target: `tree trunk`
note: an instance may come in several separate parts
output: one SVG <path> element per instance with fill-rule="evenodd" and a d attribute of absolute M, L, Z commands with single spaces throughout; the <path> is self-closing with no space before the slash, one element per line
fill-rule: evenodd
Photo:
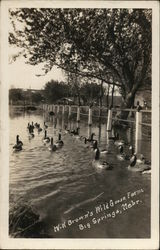
<path fill-rule="evenodd" d="M 107 99 L 106 98 L 107 109 L 109 106 L 109 95 L 110 85 L 108 85 L 107 93 L 107 97 L 106 95 Z"/>
<path fill-rule="evenodd" d="M 133 91 L 134 92 L 130 92 L 123 101 L 122 105 L 122 109 L 129 109 L 133 107 L 134 103 L 135 96 L 135 92 Z M 126 120 L 128 118 L 129 112 L 130 111 L 121 111 L 117 116 L 118 118 Z"/>
<path fill-rule="evenodd" d="M 78 93 L 78 105 L 81 106 L 81 104 L 80 95 Z"/>
<path fill-rule="evenodd" d="M 100 90 L 99 103 L 99 117 L 101 120 L 102 109 L 102 105 L 103 91 L 103 81 L 101 81 Z"/>
<path fill-rule="evenodd" d="M 113 84 L 112 90 L 111 103 L 111 107 L 113 107 L 114 95 L 115 84 L 114 86 Z"/>
<path fill-rule="evenodd" d="M 106 101 L 106 105 L 108 109 L 109 103 L 109 96 L 107 92 Z"/>
<path fill-rule="evenodd" d="M 100 95 L 99 100 L 99 117 L 101 117 L 102 111 L 102 97 Z"/>

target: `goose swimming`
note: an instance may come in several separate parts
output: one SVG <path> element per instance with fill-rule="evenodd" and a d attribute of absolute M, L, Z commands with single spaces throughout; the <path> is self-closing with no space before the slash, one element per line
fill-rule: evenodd
<path fill-rule="evenodd" d="M 55 144 L 57 146 L 55 147 L 60 147 L 64 145 L 64 143 L 61 138 L 61 133 L 58 134 L 58 139 Z"/>
<path fill-rule="evenodd" d="M 98 143 L 96 139 L 93 143 L 93 146 L 92 147 L 95 152 L 98 147 Z M 109 151 L 105 149 L 101 150 L 100 151 L 100 155 L 105 155 L 109 154 Z"/>
<path fill-rule="evenodd" d="M 98 147 L 95 151 L 95 157 L 93 161 L 92 160 L 92 164 L 96 169 L 100 169 L 109 170 L 112 168 L 108 162 L 106 161 L 101 161 L 100 158 L 100 152 Z"/>
<path fill-rule="evenodd" d="M 56 145 L 54 144 L 53 143 L 53 137 L 51 137 L 51 143 L 49 147 L 48 146 L 49 151 L 56 151 L 57 149 Z"/>
<path fill-rule="evenodd" d="M 144 163 L 137 163 L 137 157 L 136 153 L 134 153 L 130 160 L 130 165 L 128 166 L 128 170 L 136 172 L 143 172 L 147 170 L 150 170 L 151 168 L 151 166 Z"/>
<path fill-rule="evenodd" d="M 86 144 L 88 142 L 92 142 L 92 144 L 95 140 L 92 138 L 95 136 L 95 132 L 94 134 L 93 132 L 89 138 L 85 137 L 84 138 L 84 143 Z"/>
<path fill-rule="evenodd" d="M 45 129 L 45 134 L 43 140 L 44 143 L 49 143 L 50 141 L 50 139 L 47 135 L 47 131 Z"/>
<path fill-rule="evenodd" d="M 17 135 L 16 138 L 16 143 L 13 147 L 13 149 L 16 151 L 18 151 L 22 150 L 23 142 L 19 140 L 19 135 Z"/>
<path fill-rule="evenodd" d="M 119 154 L 117 154 L 117 156 L 118 160 L 122 160 L 121 161 L 125 160 L 129 160 L 130 158 L 128 154 L 127 156 L 124 152 L 124 148 L 123 145 L 121 145 L 117 148 L 119 149 Z"/>
<path fill-rule="evenodd" d="M 48 126 L 44 121 L 44 128 L 47 129 L 48 127 Z"/>

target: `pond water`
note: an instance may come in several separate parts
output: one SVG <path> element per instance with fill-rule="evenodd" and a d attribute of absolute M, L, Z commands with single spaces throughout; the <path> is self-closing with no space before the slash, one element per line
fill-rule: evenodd
<path fill-rule="evenodd" d="M 17 112 L 12 110 L 10 113 L 10 180 L 9 192 L 10 212 L 9 220 L 10 226 L 9 230 L 10 237 L 33 238 L 150 238 L 150 196 L 151 176 L 147 174 L 142 174 L 138 172 L 132 172 L 128 170 L 129 161 L 119 161 L 117 158 L 118 150 L 113 141 L 107 141 L 106 122 L 99 123 L 94 120 L 91 131 L 95 133 L 95 138 L 98 140 L 100 149 L 108 148 L 110 153 L 105 157 L 113 169 L 109 170 L 98 170 L 91 164 L 94 157 L 93 151 L 85 146 L 84 142 L 64 132 L 64 124 L 67 124 L 67 119 L 50 117 L 42 111 L 38 111 L 31 113 L 26 113 L 22 111 Z M 40 133 L 34 128 L 35 138 L 29 139 L 27 128 L 27 124 L 33 122 L 40 123 L 42 128 L 45 120 L 48 126 L 47 133 L 56 140 L 60 129 L 62 129 L 62 139 L 64 142 L 64 146 L 55 152 L 50 152 L 48 149 L 49 144 L 45 145 L 42 140 L 44 134 L 44 130 Z M 148 137 L 144 137 L 141 143 L 142 154 L 150 161 L 151 151 L 151 142 Z M 134 128 L 119 131 L 120 137 L 130 144 L 134 144 Z M 13 152 L 13 146 L 15 143 L 17 133 L 23 142 L 23 150 L 19 152 Z M 80 122 L 80 135 L 88 136 L 89 131 L 86 118 Z M 76 122 L 73 120 L 69 127 L 76 128 Z M 125 152 L 128 154 L 129 145 L 125 145 Z"/>

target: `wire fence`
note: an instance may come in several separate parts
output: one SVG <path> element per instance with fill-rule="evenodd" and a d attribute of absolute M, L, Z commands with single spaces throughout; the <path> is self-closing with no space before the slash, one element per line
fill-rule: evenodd
<path fill-rule="evenodd" d="M 112 112 L 113 114 L 112 119 L 113 121 L 117 121 L 124 122 L 130 124 L 134 124 L 136 121 L 135 117 L 136 115 L 137 109 L 132 109 L 112 108 Z M 56 113 L 54 114 L 62 113 L 63 111 L 63 109 L 65 113 L 69 113 L 69 106 L 71 110 L 71 114 L 72 114 L 76 116 L 78 108 L 78 106 L 74 105 L 70 106 L 68 105 L 62 106 L 64 105 L 43 105 L 43 109 L 49 111 L 53 111 Z M 97 118 L 108 119 L 108 113 L 109 109 L 108 108 L 103 106 L 101 108 L 99 107 L 94 107 L 96 106 L 92 107 L 92 118 Z M 139 124 L 143 126 L 149 127 L 153 126 L 150 124 L 152 123 L 151 118 L 151 110 L 144 109 L 146 110 L 141 110 L 140 112 L 142 115 L 142 119 L 140 123 Z M 80 106 L 79 109 L 80 109 L 80 113 L 79 113 L 81 117 L 88 117 L 89 115 L 89 106 Z M 126 119 L 119 118 L 118 115 L 122 112 L 129 112 L 128 118 Z"/>
<path fill-rule="evenodd" d="M 105 107 L 100 107 L 102 108 L 96 107 L 82 106 L 78 106 L 72 105 L 74 106 L 64 105 L 66 106 L 60 105 L 45 105 L 44 104 L 43 109 L 47 112 L 52 110 L 55 114 L 56 117 L 60 117 L 65 116 L 63 117 L 68 117 L 71 122 L 74 122 L 87 121 L 87 122 L 89 126 L 98 121 L 98 120 L 106 123 L 106 125 L 107 131 L 111 131 L 116 128 L 117 124 L 124 125 L 129 129 L 130 128 L 133 132 L 134 130 L 134 136 L 136 152 L 137 152 L 141 149 L 139 149 L 138 141 L 141 141 L 142 139 L 146 141 L 147 140 L 151 141 L 151 137 L 152 133 L 151 129 L 152 127 L 152 114 L 151 110 L 144 110 L 144 109 L 139 111 L 136 109 L 129 109 L 115 108 L 111 109 L 111 110 Z M 127 112 L 127 114 L 124 113 Z"/>

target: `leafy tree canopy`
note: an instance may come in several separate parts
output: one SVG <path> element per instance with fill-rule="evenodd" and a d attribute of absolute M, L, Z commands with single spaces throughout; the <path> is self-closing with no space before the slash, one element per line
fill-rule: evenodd
<path fill-rule="evenodd" d="M 69 86 L 62 82 L 57 82 L 59 81 L 50 80 L 52 81 L 47 82 L 44 88 L 44 96 L 46 100 L 48 103 L 52 103 L 63 97 L 65 97 L 69 96 L 70 92 Z"/>
<path fill-rule="evenodd" d="M 9 92 L 9 100 L 11 100 L 15 102 L 15 101 L 19 101 L 20 99 L 20 101 L 24 100 L 24 94 L 22 89 L 10 89 Z"/>
<path fill-rule="evenodd" d="M 46 74 L 55 64 L 64 70 L 81 76 L 94 77 L 107 83 L 118 86 L 123 97 L 125 106 L 129 107 L 133 105 L 134 97 L 136 92 L 145 82 L 150 77 L 151 65 L 151 10 L 149 9 L 56 9 L 24 8 L 20 9 L 10 9 L 10 16 L 14 31 L 10 33 L 9 39 L 9 43 L 25 49 L 24 54 L 30 64 L 34 65 L 40 63 L 45 63 L 44 70 Z M 21 22 L 21 26 L 16 24 Z"/>

